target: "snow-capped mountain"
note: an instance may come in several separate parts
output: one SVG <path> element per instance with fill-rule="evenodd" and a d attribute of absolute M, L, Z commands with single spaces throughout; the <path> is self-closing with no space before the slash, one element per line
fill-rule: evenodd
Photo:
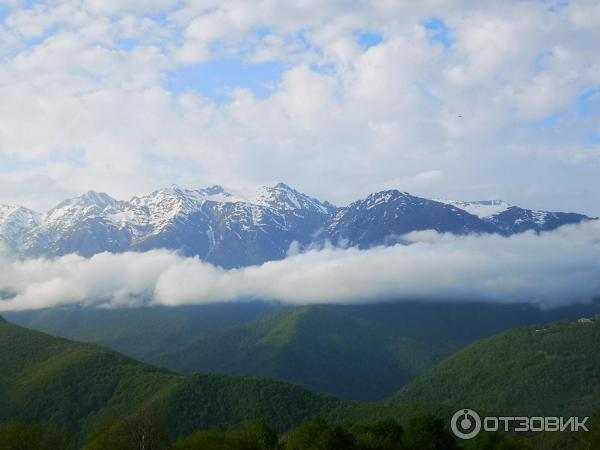
<path fill-rule="evenodd" d="M 331 222 L 328 228 L 329 235 L 333 242 L 363 248 L 379 245 L 391 244 L 401 242 L 401 236 L 412 231 L 432 229 L 441 232 L 446 232 L 458 234 L 479 233 L 492 233 L 496 231 L 494 226 L 484 221 L 478 217 L 452 205 L 414 196 L 407 193 L 394 190 L 388 190 L 369 195 L 366 199 L 357 201 L 345 208 L 340 209 Z"/>
<path fill-rule="evenodd" d="M 142 251 L 157 248 L 166 248 L 176 250 L 187 256 L 198 256 L 212 263 L 226 267 L 237 267 L 284 258 L 292 242 L 296 241 L 302 244 L 308 244 L 314 234 L 326 221 L 332 208 L 281 183 L 273 187 L 261 187 L 253 199 L 248 199 L 229 193 L 219 186 L 197 191 L 175 190 L 156 206 L 154 199 L 164 197 L 165 193 L 153 193 L 143 203 L 146 207 L 140 208 L 147 213 L 146 226 L 139 227 L 131 249 Z M 131 203 L 140 211 L 139 203 L 134 199 Z"/>
<path fill-rule="evenodd" d="M 499 233 L 507 235 L 533 230 L 538 232 L 551 230 L 565 224 L 574 223 L 578 223 L 589 218 L 584 215 L 573 213 L 552 212 L 536 210 L 530 210 L 511 205 L 505 201 L 499 200 L 489 200 L 465 202 L 466 201 L 439 200 L 440 201 L 452 205 L 478 217 L 494 225 Z"/>
<path fill-rule="evenodd" d="M 184 189 L 174 186 L 126 201 L 117 200 L 106 194 L 91 191 L 79 197 L 65 200 L 43 215 L 17 206 L 0 206 L 0 239 L 9 249 L 23 256 L 57 256 L 73 253 L 89 256 L 103 252 L 145 251 L 161 248 L 174 250 L 185 256 L 198 256 L 208 262 L 228 268 L 251 265 L 284 258 L 294 242 L 303 247 L 326 241 L 339 245 L 365 248 L 402 242 L 401 236 L 411 231 L 431 229 L 455 234 L 484 233 L 512 234 L 528 230 L 545 231 L 570 223 L 576 223 L 590 219 L 584 215 L 526 210 L 501 201 L 466 202 L 445 200 L 430 200 L 395 190 L 379 192 L 341 208 L 306 195 L 280 182 L 272 187 L 262 187 L 252 196 L 238 195 L 218 186 L 195 190 Z"/>
<path fill-rule="evenodd" d="M 65 200 L 40 218 L 35 227 L 23 228 L 21 245 L 11 247 L 25 256 L 58 256 L 73 253 L 89 256 L 102 252 L 144 251 L 160 248 L 175 250 L 186 256 L 197 256 L 224 267 L 234 267 L 256 264 L 285 257 L 293 241 L 306 245 L 324 225 L 335 207 L 312 198 L 281 183 L 273 187 L 262 187 L 251 200 L 229 193 L 221 185 L 197 190 L 182 189 L 176 186 L 158 190 L 142 197 L 135 197 L 129 201 L 118 201 L 105 194 L 91 191 L 79 197 Z"/>
<path fill-rule="evenodd" d="M 322 214 L 328 214 L 337 208 L 326 201 L 323 203 L 318 200 L 300 192 L 283 183 L 280 183 L 273 187 L 269 187 L 265 186 L 258 189 L 253 203 L 280 211 L 291 211 L 295 212 L 304 211 L 310 211 Z"/>
<path fill-rule="evenodd" d="M 480 218 L 486 218 L 503 212 L 510 208 L 510 204 L 502 200 L 465 201 L 461 201 L 442 199 L 435 199 L 437 201 L 454 206 Z"/>
<path fill-rule="evenodd" d="M 20 247 L 23 236 L 41 224 L 41 216 L 37 213 L 29 209 L 18 206 L 0 205 L 0 241 L 10 249 L 14 251 Z"/>
<path fill-rule="evenodd" d="M 20 252 L 27 256 L 34 256 L 47 255 L 51 256 L 77 253 L 88 256 L 104 251 L 119 252 L 127 248 L 128 238 L 124 233 L 120 233 L 118 228 L 107 218 L 117 213 L 124 207 L 125 203 L 116 200 L 106 194 L 90 191 L 82 196 L 65 200 L 42 216 L 41 224 L 23 236 Z"/>

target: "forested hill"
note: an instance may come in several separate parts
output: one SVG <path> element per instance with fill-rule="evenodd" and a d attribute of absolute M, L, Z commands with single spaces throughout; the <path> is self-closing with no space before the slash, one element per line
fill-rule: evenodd
<path fill-rule="evenodd" d="M 95 345 L 83 344 L 29 330 L 3 321 L 0 327 L 0 424 L 15 420 L 65 427 L 82 438 L 92 429 L 97 421 L 106 417 L 124 417 L 143 410 L 150 410 L 166 418 L 173 437 L 216 426 L 230 427 L 241 423 L 247 419 L 266 419 L 280 430 L 285 430 L 317 415 L 331 417 L 356 414 L 361 406 L 309 391 L 288 383 L 253 377 L 248 378 L 212 375 L 183 376 L 155 368 Z M 386 408 L 371 406 L 370 412 Z"/>
<path fill-rule="evenodd" d="M 231 375 L 256 375 L 294 382 L 309 389 L 356 401 L 373 401 L 380 400 L 397 390 L 421 371 L 432 367 L 450 352 L 447 347 L 423 342 L 394 332 L 381 326 L 375 321 L 367 321 L 346 312 L 342 309 L 324 305 L 301 307 L 290 312 L 278 314 L 193 341 L 179 351 L 166 353 L 154 361 L 158 364 L 182 373 L 213 372 Z"/>
<path fill-rule="evenodd" d="M 401 403 L 413 401 L 438 401 L 467 406 L 490 414 L 559 416 L 570 415 L 592 415 L 600 409 L 600 316 L 593 319 L 583 319 L 579 321 L 563 321 L 545 325 L 523 327 L 478 341 L 452 356 L 435 368 L 419 376 L 392 398 L 392 402 Z"/>
<path fill-rule="evenodd" d="M 294 307 L 268 302 L 242 302 L 176 307 L 109 309 L 85 308 L 56 308 L 47 310 L 4 314 L 8 321 L 67 339 L 98 344 L 148 364 L 165 368 L 178 373 L 214 373 L 239 376 L 263 376 L 299 384 L 305 388 L 349 400 L 376 401 L 389 397 L 416 376 L 431 369 L 455 352 L 478 340 L 515 327 L 588 317 L 600 313 L 600 307 L 597 303 L 546 310 L 523 304 L 499 305 L 480 303 L 446 303 L 398 302 L 358 305 L 313 305 Z"/>

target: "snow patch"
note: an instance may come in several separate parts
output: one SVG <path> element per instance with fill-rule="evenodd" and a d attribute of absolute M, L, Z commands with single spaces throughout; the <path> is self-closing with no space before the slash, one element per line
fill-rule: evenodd
<path fill-rule="evenodd" d="M 513 206 L 504 201 L 500 200 L 465 201 L 461 201 L 445 199 L 434 199 L 436 201 L 456 207 L 480 218 L 488 218 L 501 213 Z"/>

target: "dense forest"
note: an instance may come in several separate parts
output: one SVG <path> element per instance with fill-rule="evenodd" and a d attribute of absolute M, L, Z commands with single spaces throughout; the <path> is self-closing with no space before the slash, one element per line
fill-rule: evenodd
<path fill-rule="evenodd" d="M 467 442 L 460 443 L 446 429 L 443 420 L 431 415 L 414 416 L 405 426 L 394 420 L 363 423 L 330 424 L 324 418 L 316 417 L 284 433 L 279 432 L 265 421 L 249 422 L 227 431 L 217 428 L 197 432 L 178 439 L 170 439 L 166 422 L 158 416 L 146 411 L 122 420 L 107 419 L 99 422 L 82 448 L 84 450 L 460 450 L 522 450 L 533 449 L 525 438 L 499 433 L 485 434 Z M 0 450 L 70 450 L 73 440 L 64 429 L 42 427 L 38 425 L 26 425 L 17 421 L 0 426 Z M 582 449 L 594 447 L 584 447 L 592 441 L 582 441 Z"/>
<path fill-rule="evenodd" d="M 374 418 L 406 417 L 410 410 L 402 406 L 368 403 L 355 403 L 312 392 L 293 384 L 264 378 L 215 375 L 181 375 L 147 365 L 96 345 L 78 343 L 31 330 L 2 321 L 0 329 L 0 424 L 11 424 L 3 433 L 22 434 L 39 434 L 40 430 L 50 429 L 50 443 L 65 437 L 53 428 L 65 431 L 71 438 L 73 448 L 81 447 L 99 426 L 104 426 L 100 434 L 110 434 L 106 430 L 119 428 L 109 424 L 126 418 L 126 423 L 133 423 L 148 410 L 164 424 L 169 435 L 174 439 L 191 434 L 199 430 L 220 427 L 228 429 L 253 419 L 265 419 L 280 432 L 285 432 L 314 417 L 321 416 L 335 423 L 350 421 L 362 422 Z M 29 428 L 14 421 L 24 424 L 40 424 Z M 26 450 L 37 448 L 24 446 Z"/>
<path fill-rule="evenodd" d="M 454 404 L 472 405 L 482 412 L 501 411 L 506 415 L 592 415 L 600 406 L 600 354 L 597 347 L 600 342 L 600 315 L 595 320 L 583 323 L 563 321 L 550 324 L 518 328 L 477 342 L 451 356 L 437 367 L 418 377 L 392 398 L 393 402 L 400 404 L 412 401 L 437 401 L 441 399 Z"/>

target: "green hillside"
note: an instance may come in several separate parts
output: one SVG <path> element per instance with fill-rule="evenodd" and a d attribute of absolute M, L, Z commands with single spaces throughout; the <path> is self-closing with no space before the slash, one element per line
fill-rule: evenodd
<path fill-rule="evenodd" d="M 236 326 L 247 323 L 291 308 L 274 302 L 235 302 L 175 307 L 147 307 L 112 309 L 72 307 L 55 308 L 36 311 L 14 312 L 5 315 L 10 322 L 50 334 L 74 340 L 102 345 L 141 361 L 151 363 L 157 354 L 186 346 L 190 341 Z"/>
<path fill-rule="evenodd" d="M 322 305 L 301 307 L 192 341 L 181 349 L 156 356 L 151 362 L 178 372 L 206 372 L 236 375 L 260 375 L 293 382 L 313 390 L 348 399 L 362 401 L 377 401 L 392 394 L 419 374 L 432 368 L 445 358 L 476 340 L 516 326 L 554 320 L 558 317 L 580 317 L 581 312 L 598 311 L 598 305 L 582 306 L 545 311 L 526 305 L 498 305 L 478 303 L 426 303 L 408 302 L 348 306 L 338 305 Z"/>
<path fill-rule="evenodd" d="M 319 392 L 351 400 L 378 401 L 391 395 L 418 375 L 431 369 L 452 354 L 477 340 L 519 326 L 594 315 L 600 311 L 599 304 L 579 305 L 544 311 L 525 304 L 506 305 L 456 302 L 396 302 L 356 305 L 325 305 L 297 307 L 265 302 L 246 302 L 174 307 L 147 307 L 112 310 L 89 308 L 61 308 L 30 312 L 10 313 L 6 316 L 10 321 L 58 336 L 103 345 L 146 363 L 163 367 L 176 372 L 263 376 L 291 382 Z"/>
<path fill-rule="evenodd" d="M 291 384 L 267 379 L 206 375 L 182 376 L 148 366 L 111 351 L 94 345 L 77 343 L 30 330 L 2 321 L 0 330 L 0 423 L 18 420 L 28 423 L 37 421 L 43 425 L 63 426 L 82 437 L 86 435 L 100 419 L 108 417 L 124 417 L 143 410 L 151 410 L 166 417 L 172 436 L 186 435 L 198 430 L 219 426 L 230 427 L 249 419 L 256 420 L 265 418 L 278 429 L 285 430 L 319 414 L 334 420 L 389 416 L 394 414 L 395 407 L 371 405 L 357 405 L 311 392 Z"/>
<path fill-rule="evenodd" d="M 311 306 L 297 309 L 289 313 L 277 315 L 198 340 L 178 352 L 165 355 L 156 362 L 178 372 L 214 372 L 235 375 L 261 375 L 294 382 L 314 390 L 353 400 L 377 400 L 385 397 L 396 390 L 423 370 L 431 367 L 446 354 L 445 349 L 409 338 L 396 336 L 388 330 L 329 306 Z"/>
<path fill-rule="evenodd" d="M 452 356 L 437 367 L 418 377 L 399 392 L 390 400 L 394 403 L 403 403 L 417 400 L 445 402 L 475 409 L 491 414 L 515 415 L 592 415 L 600 409 L 600 321 L 596 319 L 593 323 L 559 322 L 543 326 L 530 326 L 513 330 L 477 342 Z"/>

